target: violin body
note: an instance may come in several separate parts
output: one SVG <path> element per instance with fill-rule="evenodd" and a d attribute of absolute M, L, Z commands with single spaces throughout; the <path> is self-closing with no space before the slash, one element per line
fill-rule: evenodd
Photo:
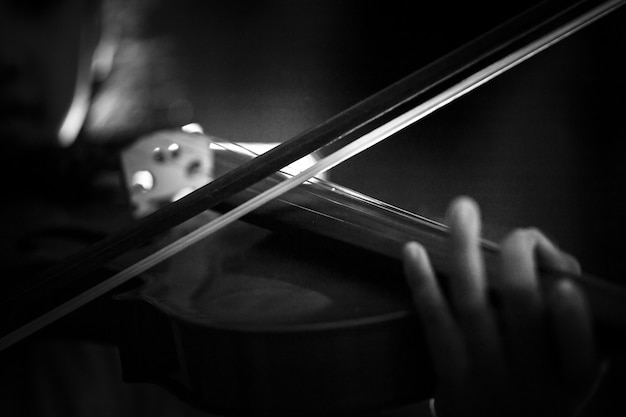
<path fill-rule="evenodd" d="M 194 404 L 210 411 L 228 415 L 252 413 L 262 415 L 316 415 L 395 407 L 428 398 L 433 389 L 428 355 L 407 293 L 399 261 L 338 242 L 320 245 L 316 238 L 275 234 L 248 224 L 238 224 L 228 233 L 212 237 L 190 251 L 177 255 L 167 267 L 172 273 L 155 271 L 154 279 L 149 278 L 140 291 L 126 293 L 117 297 L 123 335 L 120 349 L 125 378 L 130 381 L 159 382 Z"/>
<path fill-rule="evenodd" d="M 384 215 L 355 218 L 349 210 L 337 219 L 345 206 L 383 212 L 381 207 L 358 204 L 357 193 L 326 181 L 315 179 L 249 216 L 248 222 L 240 222 L 214 234 L 152 270 L 139 289 L 116 296 L 122 332 L 120 348 L 126 380 L 158 382 L 202 408 L 222 414 L 315 415 L 395 407 L 428 398 L 432 393 L 432 372 L 398 257 L 401 239 L 393 240 L 395 229 L 384 225 Z M 123 157 L 125 177 L 139 215 L 175 196 L 189 183 L 184 180 L 189 164 L 204 165 L 205 182 L 252 157 L 245 147 L 202 135 L 171 131 L 152 134 L 137 141 Z M 280 180 L 279 174 L 220 205 L 217 210 L 228 210 Z M 217 216 L 216 212 L 206 212 L 174 230 L 172 240 Z M 159 188 L 136 190 L 133 180 L 138 172 L 150 172 Z M 177 149 L 177 156 L 167 161 L 157 156 L 162 149 Z M 376 230 L 389 237 L 387 242 L 373 239 Z M 201 164 L 194 162 L 203 156 L 198 149 L 212 150 Z M 389 255 L 380 252 L 387 245 Z M 195 160 L 184 157 L 191 152 Z"/>

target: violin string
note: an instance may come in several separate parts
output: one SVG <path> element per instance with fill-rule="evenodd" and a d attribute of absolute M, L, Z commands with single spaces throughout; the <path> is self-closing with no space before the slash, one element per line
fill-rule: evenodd
<path fill-rule="evenodd" d="M 0 351 L 66 315 L 92 300 L 105 294 L 123 283 L 147 270 L 240 218 L 266 203 L 309 179 L 326 171 L 416 122 L 456 99 L 470 92 L 511 68 L 521 63 L 626 3 L 626 0 L 613 0 L 600 4 L 582 15 L 542 36 L 447 89 L 429 100 L 373 130 L 341 149 L 321 159 L 311 167 L 256 196 L 241 205 L 175 241 L 55 308 L 4 336 L 0 341 Z"/>
<path fill-rule="evenodd" d="M 356 199 L 376 208 L 400 217 L 415 225 L 422 226 L 430 230 L 436 230 L 441 233 L 447 234 L 449 230 L 447 226 L 430 218 L 417 214 L 389 204 L 354 190 L 321 178 L 313 177 L 308 180 L 314 181 L 317 186 L 332 191 L 333 194 L 347 194 Z M 229 141 L 219 138 L 206 135 L 202 135 L 206 140 L 206 145 L 197 145 L 193 143 L 186 143 L 185 146 L 198 152 L 202 152 L 206 151 L 207 147 L 217 148 L 228 153 L 236 152 L 251 157 L 259 156 L 262 152 L 256 152 L 246 145 L 258 143 L 242 143 Z M 338 218 L 329 214 L 285 200 L 286 204 L 313 212 L 318 215 L 322 215 L 339 221 L 346 222 L 347 220 L 343 218 Z M 486 239 L 481 239 L 481 245 L 483 249 L 492 252 L 497 252 L 499 249 L 498 244 Z M 324 194 L 315 194 L 315 198 L 333 204 L 341 204 L 340 201 Z M 294 175 L 293 170 L 289 173 L 285 169 L 277 171 L 286 177 L 290 177 Z M 184 164 L 175 160 L 174 164 L 179 167 Z M 345 207 L 349 210 L 359 210 L 353 207 Z M 274 182 L 278 182 L 279 178 L 274 177 Z"/>

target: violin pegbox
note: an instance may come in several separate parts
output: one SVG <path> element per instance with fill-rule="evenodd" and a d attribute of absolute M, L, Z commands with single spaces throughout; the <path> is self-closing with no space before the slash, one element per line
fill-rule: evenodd
<path fill-rule="evenodd" d="M 133 215 L 138 218 L 145 216 L 178 199 L 211 181 L 214 175 L 214 156 L 210 146 L 210 140 L 202 134 L 173 130 L 156 132 L 140 138 L 124 151 L 121 156 L 123 174 L 130 201 L 133 207 Z"/>

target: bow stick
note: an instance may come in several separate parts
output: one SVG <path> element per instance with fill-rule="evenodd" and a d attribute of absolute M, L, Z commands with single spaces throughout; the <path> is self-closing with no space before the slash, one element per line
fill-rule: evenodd
<path fill-rule="evenodd" d="M 0 339 L 0 351 L 143 272 L 314 176 L 318 175 L 392 135 L 487 82 L 497 76 L 623 5 L 626 0 L 586 0 L 577 2 L 549 1 L 540 4 L 426 67 L 414 73 L 336 116 L 320 126 L 293 138 L 235 169 L 185 197 L 142 219 L 131 228 L 106 239 L 75 255 L 48 271 L 34 286 L 12 296 L 12 301 L 27 296 L 30 291 L 45 292 L 46 288 L 75 284 L 80 277 L 92 272 L 128 251 L 146 242 L 234 195 L 293 162 L 330 144 L 344 146 L 301 173 L 290 178 L 174 242 L 169 244 L 112 276 L 89 288 L 79 290 L 43 314 L 18 318 L 18 323 Z"/>

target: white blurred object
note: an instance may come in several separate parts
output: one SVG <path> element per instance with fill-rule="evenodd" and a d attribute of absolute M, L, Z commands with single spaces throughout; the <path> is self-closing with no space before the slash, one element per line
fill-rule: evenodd
<path fill-rule="evenodd" d="M 143 217 L 203 186 L 224 173 L 224 165 L 229 169 L 236 168 L 223 162 L 219 164 L 221 159 L 242 163 L 277 146 L 280 143 L 237 143 L 229 142 L 205 135 L 201 126 L 196 124 L 184 125 L 180 130 L 163 130 L 141 137 L 122 153 L 122 168 L 135 218 Z M 281 173 L 286 176 L 292 176 L 314 164 L 318 160 L 314 155 L 308 155 L 282 169 Z"/>

